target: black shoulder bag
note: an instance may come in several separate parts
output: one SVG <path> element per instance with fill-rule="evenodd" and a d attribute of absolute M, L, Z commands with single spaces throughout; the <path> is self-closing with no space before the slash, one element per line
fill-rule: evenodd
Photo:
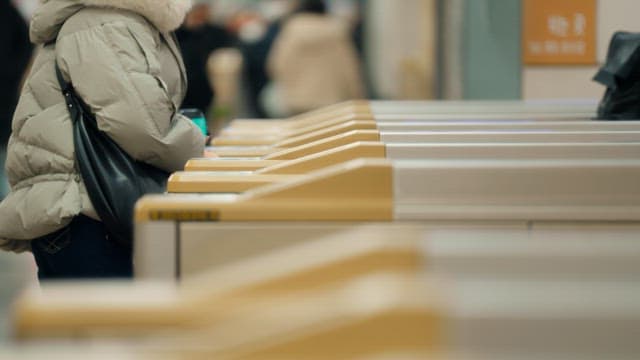
<path fill-rule="evenodd" d="M 605 120 L 635 120 L 640 119 L 640 33 L 616 32 L 612 38 L 609 47 L 606 62 L 594 77 L 595 81 L 605 85 L 607 89 L 598 107 L 598 119 Z"/>
<path fill-rule="evenodd" d="M 56 62 L 56 74 L 66 102 L 73 125 L 73 133 L 76 162 L 89 197 L 97 213 L 103 222 L 109 234 L 121 245 L 131 248 L 133 243 L 133 212 L 136 201 L 145 194 L 165 192 L 167 180 L 170 174 L 162 170 L 134 159 L 123 150 L 106 134 L 99 130 L 95 117 L 86 105 L 75 92 L 72 84 L 65 81 Z"/>

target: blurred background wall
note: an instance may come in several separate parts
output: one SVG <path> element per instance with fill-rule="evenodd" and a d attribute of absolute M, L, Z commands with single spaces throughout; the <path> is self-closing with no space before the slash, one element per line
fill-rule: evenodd
<path fill-rule="evenodd" d="M 527 65 L 522 62 L 522 41 L 523 19 L 526 15 L 522 0 L 440 0 L 439 5 L 439 38 L 438 53 L 440 78 L 438 84 L 438 94 L 445 99 L 512 99 L 573 98 L 600 98 L 604 88 L 590 80 L 605 60 L 609 41 L 615 31 L 640 31 L 640 24 L 635 15 L 640 9 L 640 2 L 632 0 L 595 0 L 595 24 L 586 25 L 595 28 L 596 59 L 593 64 L 570 65 Z M 555 1 L 560 4 L 565 0 Z"/>
<path fill-rule="evenodd" d="M 401 7 L 397 2 L 385 0 L 369 0 L 366 18 L 366 56 L 368 63 L 368 72 L 376 95 L 381 98 L 400 99 L 423 99 L 435 97 L 436 33 L 437 29 L 436 16 L 436 0 L 403 0 Z"/>
<path fill-rule="evenodd" d="M 637 14 L 640 9 L 640 2 L 635 0 L 596 0 L 596 33 L 597 63 L 589 66 L 525 66 L 522 71 L 523 82 L 522 97 L 526 99 L 545 98 L 600 97 L 603 92 L 603 88 L 590 80 L 597 70 L 599 65 L 603 63 L 606 57 L 609 40 L 615 31 L 622 30 L 636 32 L 640 31 L 640 21 L 638 21 Z"/>

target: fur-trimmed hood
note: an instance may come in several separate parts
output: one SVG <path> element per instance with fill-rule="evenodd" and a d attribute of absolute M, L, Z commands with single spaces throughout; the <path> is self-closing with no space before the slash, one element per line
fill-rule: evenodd
<path fill-rule="evenodd" d="M 41 0 L 41 4 L 32 18 L 30 32 L 31 40 L 35 43 L 45 43 L 55 39 L 65 21 L 71 16 L 83 8 L 88 6 L 112 8 L 127 10 L 140 14 L 146 18 L 162 32 L 169 32 L 178 28 L 183 21 L 186 14 L 191 7 L 192 0 Z"/>

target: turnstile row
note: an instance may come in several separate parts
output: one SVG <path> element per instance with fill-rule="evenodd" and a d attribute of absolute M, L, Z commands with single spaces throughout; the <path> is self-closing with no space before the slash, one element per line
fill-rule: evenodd
<path fill-rule="evenodd" d="M 382 133 L 389 132 L 453 132 L 484 131 L 488 132 L 551 131 L 636 131 L 640 128 L 639 123 L 634 121 L 626 122 L 598 122 L 586 121 L 558 121 L 541 123 L 528 121 L 476 122 L 394 122 L 376 123 L 369 121 L 351 121 L 332 126 L 290 132 L 279 131 L 271 134 L 258 130 L 251 133 L 221 134 L 212 141 L 213 146 L 240 146 L 267 145 L 277 147 L 291 147 L 353 130 L 377 130 Z"/>
<path fill-rule="evenodd" d="M 391 356 L 410 353 L 420 359 L 434 353 L 435 347 L 463 350 L 478 357 L 496 358 L 520 353 L 569 357 L 606 356 L 614 349 L 623 357 L 632 358 L 640 352 L 635 339 L 640 329 L 637 280 L 639 195 L 636 186 L 640 168 L 637 160 L 621 160 L 603 150 L 619 151 L 633 158 L 634 141 L 593 146 L 576 139 L 572 151 L 589 149 L 606 160 L 557 159 L 505 160 L 360 160 L 319 170 L 241 194 L 185 195 L 146 198 L 138 207 L 136 236 L 147 240 L 136 244 L 136 266 L 147 260 L 148 277 L 183 277 L 189 294 L 216 294 L 216 286 L 233 286 L 233 273 L 255 279 L 272 274 L 270 264 L 298 264 L 280 272 L 280 282 L 267 282 L 252 289 L 261 291 L 307 288 L 310 292 L 302 294 L 288 293 L 263 300 L 251 294 L 247 303 L 240 292 L 223 306 L 220 302 L 214 313 L 226 313 L 220 319 L 202 309 L 203 301 L 177 301 L 173 286 L 146 294 L 164 294 L 164 300 L 151 304 L 137 303 L 142 314 L 128 313 L 129 319 L 167 325 L 189 316 L 200 317 L 200 330 L 163 347 L 169 353 L 184 352 L 194 356 L 301 357 L 311 353 L 318 358 L 372 355 L 371 347 L 356 339 L 379 339 L 373 347 Z M 46 304 L 44 312 L 32 314 L 32 320 L 66 319 L 64 332 L 94 316 L 84 307 L 81 317 L 67 316 L 69 308 L 44 292 L 41 303 Z M 344 263 L 328 256 L 327 263 L 314 262 L 314 257 L 333 244 L 373 246 L 386 242 L 374 255 L 347 259 L 348 248 L 336 247 L 334 256 L 343 255 Z M 428 272 L 453 278 L 443 287 L 409 275 L 419 263 L 415 261 L 415 244 L 423 244 Z M 504 145 L 515 153 L 521 144 L 464 144 L 455 151 L 482 148 L 486 156 Z M 98 314 L 109 327 L 117 322 L 109 314 L 105 298 L 97 301 Z M 420 157 L 411 144 L 385 143 L 385 156 L 390 148 Z M 542 141 L 528 144 L 530 150 L 552 154 Z M 458 156 L 449 144 L 421 144 L 434 149 L 449 145 L 449 156 Z M 130 294 L 141 290 L 112 288 L 103 291 Z M 192 275 L 209 271 L 212 265 L 220 270 L 198 277 Z M 217 319 L 212 327 L 203 325 L 203 319 Z M 328 280 L 331 285 L 318 285 L 319 279 Z M 87 331 L 103 333 L 98 326 Z M 558 225 L 572 230 L 558 232 Z M 622 335 L 614 337 L 606 336 L 612 331 Z"/>
<path fill-rule="evenodd" d="M 637 221 L 640 217 L 640 163 L 635 160 L 542 160 L 500 161 L 496 160 L 414 161 L 356 160 L 285 181 L 248 191 L 242 194 L 178 195 L 152 196 L 144 198 L 138 205 L 136 231 L 136 271 L 141 277 L 158 271 L 167 276 L 176 276 L 189 261 L 183 244 L 196 238 L 201 239 L 195 249 L 206 258 L 217 255 L 203 250 L 207 241 L 219 256 L 234 258 L 221 251 L 236 243 L 231 233 L 213 235 L 214 230 L 228 223 L 242 222 L 240 228 L 233 227 L 238 233 L 251 222 L 275 221 L 291 223 L 297 221 L 350 222 L 349 227 L 360 221 L 418 221 L 422 222 L 445 221 L 526 222 L 537 221 Z M 264 239 L 284 238 L 264 233 Z M 197 230 L 186 233 L 182 230 L 193 226 Z M 254 240 L 259 234 L 243 236 Z"/>
<path fill-rule="evenodd" d="M 289 160 L 234 159 L 226 158 L 199 158 L 189 160 L 185 166 L 185 171 L 239 171 L 250 174 L 300 174 L 339 163 L 360 158 L 415 159 L 560 159 L 599 159 L 603 158 L 620 159 L 637 159 L 640 155 L 640 143 L 461 143 L 405 144 L 395 143 L 385 144 L 378 142 L 363 141 L 340 146 L 331 149 Z"/>
<path fill-rule="evenodd" d="M 109 285 L 56 285 L 31 294 L 17 305 L 21 335 L 53 337 L 70 334 L 82 337 L 108 334 L 126 337 L 148 335 L 151 330 L 174 330 L 172 337 L 179 339 L 163 349 L 190 344 L 209 354 L 221 354 L 230 346 L 222 332 L 233 333 L 246 346 L 266 336 L 280 336 L 287 346 L 278 350 L 296 353 L 297 329 L 323 333 L 332 339 L 349 338 L 348 349 L 368 349 L 367 343 L 353 342 L 355 336 L 368 333 L 367 327 L 351 327 L 344 334 L 333 320 L 341 317 L 348 323 L 365 323 L 379 331 L 395 321 L 405 325 L 393 330 L 411 341 L 402 343 L 399 350 L 419 346 L 422 352 L 435 345 L 481 355 L 519 352 L 526 348 L 533 351 L 540 347 L 551 353 L 604 355 L 614 347 L 619 354 L 632 355 L 639 351 L 634 337 L 640 329 L 637 270 L 619 277 L 621 271 L 640 256 L 637 240 L 639 226 L 616 227 L 613 236 L 602 236 L 611 225 L 590 225 L 580 230 L 563 231 L 555 225 L 496 233 L 481 226 L 464 230 L 432 232 L 422 239 L 389 239 L 392 229 L 362 226 L 356 234 L 353 229 L 300 244 L 228 266 L 188 280 L 179 288 L 169 284 Z M 462 271 L 457 263 L 470 253 L 469 248 L 478 252 L 481 258 Z M 425 269 L 430 273 L 448 275 L 448 282 L 435 282 L 419 276 Z M 533 267 L 514 262 L 492 264 L 502 256 L 513 256 Z M 307 350 L 318 348 L 324 342 L 314 334 Z M 279 326 L 284 316 L 290 326 L 285 334 Z M 613 329 L 622 330 L 618 337 L 604 336 Z M 570 270 L 589 269 L 586 274 L 566 273 Z M 353 235 L 368 235 L 353 241 L 344 241 Z M 250 332 L 255 325 L 265 332 Z M 480 247 L 483 241 L 491 241 L 489 247 Z M 386 348 L 394 344 L 381 340 Z M 68 307 L 69 300 L 78 305 Z M 481 337 L 475 333 L 484 328 Z M 596 268 L 587 267 L 592 261 Z M 576 342 L 587 342 L 581 347 Z"/>
<path fill-rule="evenodd" d="M 508 101 L 484 102 L 480 101 L 456 102 L 438 101 L 428 102 L 380 102 L 357 101 L 338 104 L 296 116 L 291 119 L 270 121 L 258 120 L 235 120 L 227 127 L 229 131 L 246 130 L 247 128 L 276 129 L 280 131 L 303 128 L 327 121 L 335 123 L 351 120 L 359 120 L 372 119 L 384 121 L 391 120 L 440 120 L 473 119 L 477 120 L 500 119 L 506 120 L 523 119 L 549 120 L 566 119 L 589 119 L 594 117 L 597 106 L 596 102 L 534 102 Z"/>
<path fill-rule="evenodd" d="M 265 160 L 288 160 L 360 141 L 379 141 L 385 143 L 496 143 L 538 143 L 587 142 L 638 142 L 640 138 L 640 132 L 560 132 L 544 131 L 522 132 L 381 132 L 375 130 L 354 130 L 332 136 L 311 141 L 286 148 L 265 145 L 261 146 L 231 146 L 211 147 L 209 151 L 214 157 L 223 158 L 251 158 Z"/>
<path fill-rule="evenodd" d="M 412 128 L 424 129 L 428 126 L 444 126 L 439 129 L 466 129 L 471 131 L 416 131 L 396 132 L 373 130 L 354 130 L 347 134 L 337 134 L 333 138 L 343 140 L 342 147 L 331 147 L 324 138 L 306 143 L 303 138 L 285 140 L 293 149 L 282 149 L 266 146 L 252 148 L 258 153 L 262 150 L 264 156 L 254 159 L 241 159 L 239 164 L 229 159 L 210 160 L 221 173 L 176 173 L 168 185 L 171 192 L 194 193 L 219 193 L 197 198 L 196 202 L 220 202 L 220 208 L 208 213 L 198 205 L 185 218 L 195 215 L 214 218 L 222 221 L 271 220 L 285 221 L 291 216 L 291 220 L 426 220 L 512 220 L 516 217 L 562 219 L 585 216 L 582 220 L 618 220 L 620 204 L 586 215 L 594 209 L 595 199 L 604 199 L 612 194 L 597 194 L 598 182 L 577 180 L 591 177 L 588 170 L 561 166 L 557 169 L 541 170 L 536 159 L 547 165 L 546 159 L 576 159 L 565 163 L 579 164 L 582 159 L 614 159 L 618 156 L 635 160 L 637 149 L 633 149 L 640 138 L 634 130 L 635 122 L 616 129 L 630 131 L 608 131 L 622 123 L 600 123 L 584 120 L 549 122 L 549 127 L 534 121 L 495 121 L 488 123 L 471 121 L 450 123 L 417 122 L 409 123 L 377 121 L 388 129 Z M 411 158 L 434 159 L 423 155 L 429 151 L 437 159 L 456 159 L 456 161 L 432 161 L 423 166 L 417 162 L 404 168 L 399 165 L 396 170 L 406 174 L 399 176 L 379 173 L 382 183 L 393 183 L 394 190 L 390 192 L 371 186 L 371 177 L 355 182 L 347 170 L 336 179 L 314 182 L 306 175 L 310 171 L 327 174 L 334 170 L 322 169 L 333 164 L 365 156 L 394 159 Z M 460 119 L 472 119 L 476 115 L 520 113 L 526 119 L 542 112 L 566 114 L 576 113 L 568 105 L 555 104 L 545 109 L 545 104 L 510 103 L 503 108 L 497 104 L 469 104 Z M 328 210 L 333 205 L 343 204 L 345 199 L 357 203 L 351 195 L 327 196 L 322 189 L 336 188 L 354 181 L 354 192 L 363 191 L 372 193 L 355 198 L 365 199 L 360 207 L 366 215 L 357 215 L 359 210 Z M 335 116 L 342 111 L 353 111 L 354 107 L 370 106 L 363 103 L 351 103 L 339 110 L 340 106 L 322 110 L 286 121 L 272 123 L 276 129 L 282 124 L 310 119 L 320 113 Z M 270 199 L 272 193 L 298 182 L 303 189 L 284 191 L 284 200 L 263 201 L 262 196 Z M 475 151 L 468 157 L 487 160 L 483 171 L 470 162 L 461 161 L 465 151 Z M 404 114 L 421 115 L 429 113 L 430 104 L 412 103 L 413 110 Z M 351 143 L 353 135 L 368 135 L 383 144 L 369 142 Z M 590 204 L 581 209 L 580 201 L 567 195 L 567 191 L 587 194 L 582 200 Z M 252 204 L 242 215 L 235 216 L 237 203 L 246 201 Z M 190 170 L 208 166 L 207 160 L 199 159 L 188 164 Z M 157 217 L 170 218 L 172 209 L 158 209 Z M 450 113 L 452 108 L 441 103 L 435 113 Z M 502 159 L 499 170 L 487 165 L 495 159 Z M 293 209 L 297 203 L 301 207 L 290 211 L 293 215 L 277 215 L 286 208 Z M 521 178 L 500 178 L 507 173 L 521 174 Z M 536 191 L 529 186 L 537 180 L 538 196 L 528 196 Z M 237 149 L 252 150 L 247 147 L 228 147 L 229 152 Z M 555 197 L 563 206 L 549 205 Z M 521 191 L 512 194 L 507 189 L 520 187 Z M 380 201 L 370 194 L 380 194 L 386 201 Z M 545 182 L 559 182 L 555 187 L 546 186 Z M 546 177 L 547 173 L 556 173 L 558 178 Z M 224 172 L 229 168 L 243 172 Z M 224 153 L 225 146 L 214 149 Z M 599 166 L 614 162 L 602 161 Z M 334 218 L 325 214 L 334 211 Z M 532 159 L 523 164 L 522 158 Z M 327 149 L 328 154 L 316 152 Z M 528 113 L 522 109 L 534 109 Z M 601 172 L 612 174 L 608 169 Z M 390 109 L 392 104 L 384 103 Z"/>
<path fill-rule="evenodd" d="M 193 159 L 186 164 L 186 172 L 177 172 L 170 177 L 168 183 L 168 193 L 232 193 L 243 192 L 263 185 L 286 181 L 314 170 L 318 170 L 331 165 L 361 158 L 368 158 L 441 160 L 448 159 L 506 160 L 559 159 L 638 159 L 640 155 L 640 143 L 556 143 L 552 144 L 532 143 L 523 143 L 425 144 L 385 144 L 373 142 L 361 142 L 343 146 L 330 150 L 306 156 L 295 160 L 281 161 L 239 160 Z"/>

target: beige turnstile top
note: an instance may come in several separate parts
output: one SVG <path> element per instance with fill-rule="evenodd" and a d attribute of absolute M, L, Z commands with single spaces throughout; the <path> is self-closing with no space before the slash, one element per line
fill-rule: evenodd
<path fill-rule="evenodd" d="M 148 196 L 139 201 L 136 210 L 136 221 L 179 220 L 205 221 L 274 220 L 378 221 L 403 220 L 450 219 L 484 220 L 495 219 L 531 220 L 538 219 L 591 220 L 636 220 L 640 218 L 640 163 L 636 160 L 446 160 L 399 160 L 363 159 L 340 164 L 281 182 L 257 188 L 224 200 L 217 196 Z"/>

